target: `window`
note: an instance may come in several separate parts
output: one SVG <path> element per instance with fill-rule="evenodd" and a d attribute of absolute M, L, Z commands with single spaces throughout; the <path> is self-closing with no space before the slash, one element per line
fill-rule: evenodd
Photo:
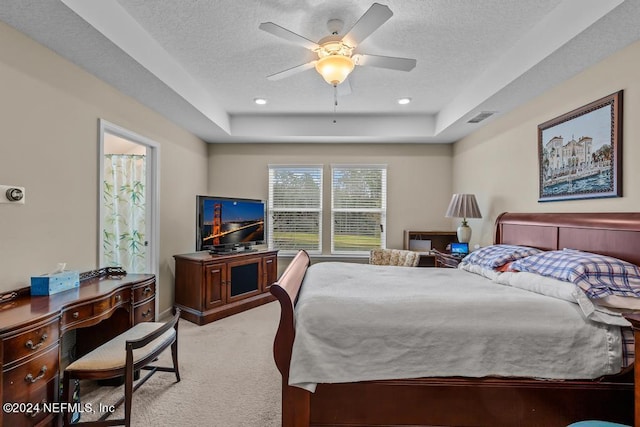
<path fill-rule="evenodd" d="M 269 187 L 268 208 L 269 212 L 268 229 L 268 248 L 276 248 L 285 253 L 304 249 L 313 254 L 321 254 L 322 246 L 322 178 L 323 166 L 277 166 L 269 165 Z"/>
<path fill-rule="evenodd" d="M 387 171 L 385 165 L 332 165 L 332 207 L 331 254 L 349 254 L 368 253 L 371 248 L 386 248 L 386 181 Z"/>

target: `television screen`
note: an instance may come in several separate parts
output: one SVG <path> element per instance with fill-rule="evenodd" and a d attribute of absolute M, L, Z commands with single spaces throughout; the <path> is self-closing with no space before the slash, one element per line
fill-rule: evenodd
<path fill-rule="evenodd" d="M 265 240 L 265 213 L 266 203 L 261 200 L 202 196 L 198 196 L 198 217 L 196 251 L 228 247 L 243 246 L 249 246 L 253 244 L 262 244 Z"/>

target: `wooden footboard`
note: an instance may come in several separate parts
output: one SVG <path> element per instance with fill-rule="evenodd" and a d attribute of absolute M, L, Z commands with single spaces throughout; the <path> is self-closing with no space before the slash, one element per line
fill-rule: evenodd
<path fill-rule="evenodd" d="M 281 304 L 280 324 L 274 342 L 274 358 L 282 377 L 282 425 L 287 427 L 322 426 L 442 425 L 453 426 L 564 426 L 580 420 L 597 419 L 634 425 L 634 372 L 630 370 L 623 374 L 594 381 L 554 381 L 527 379 L 481 378 L 427 378 L 318 385 L 315 394 L 288 385 L 289 369 L 295 332 L 294 307 L 310 261 L 308 254 L 302 250 L 296 256 L 278 281 L 271 286 L 271 291 Z M 525 228 L 510 224 L 501 230 L 502 238 L 511 236 L 515 232 L 527 235 L 539 232 L 537 222 L 533 228 L 526 220 Z M 636 331 L 636 354 L 640 354 L 640 333 Z M 639 317 L 632 319 L 636 328 L 640 323 Z"/>
<path fill-rule="evenodd" d="M 279 325 L 274 342 L 274 357 L 276 365 L 282 376 L 282 426 L 301 427 L 308 426 L 310 419 L 310 392 L 296 387 L 288 386 L 289 369 L 293 343 L 295 335 L 294 318 L 294 306 L 307 269 L 310 264 L 310 259 L 306 251 L 299 251 L 277 282 L 271 285 L 270 292 L 279 300 L 281 307 L 281 313 Z"/>
<path fill-rule="evenodd" d="M 310 264 L 310 260 L 306 251 L 299 251 L 277 282 L 273 283 L 270 288 L 273 295 L 277 298 L 281 305 L 281 314 L 279 327 L 274 342 L 274 356 L 277 367 L 281 374 L 288 377 L 292 346 L 295 334 L 294 325 L 294 306 L 307 269 Z"/>

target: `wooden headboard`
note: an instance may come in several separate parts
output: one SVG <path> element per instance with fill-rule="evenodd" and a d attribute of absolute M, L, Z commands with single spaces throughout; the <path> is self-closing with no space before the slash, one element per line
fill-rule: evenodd
<path fill-rule="evenodd" d="M 499 215 L 496 222 L 494 243 L 515 244 L 535 247 L 545 250 L 552 250 L 570 248 L 612 256 L 635 264 L 640 266 L 640 212 L 617 213 L 510 213 L 506 212 Z"/>

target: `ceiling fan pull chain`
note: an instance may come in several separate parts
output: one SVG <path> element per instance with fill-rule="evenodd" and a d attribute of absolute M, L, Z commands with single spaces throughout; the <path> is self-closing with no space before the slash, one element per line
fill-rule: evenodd
<path fill-rule="evenodd" d="M 334 91 L 334 117 L 333 122 L 335 125 L 336 121 L 336 117 L 338 101 L 337 96 L 337 84 L 335 84 L 333 85 Z"/>

